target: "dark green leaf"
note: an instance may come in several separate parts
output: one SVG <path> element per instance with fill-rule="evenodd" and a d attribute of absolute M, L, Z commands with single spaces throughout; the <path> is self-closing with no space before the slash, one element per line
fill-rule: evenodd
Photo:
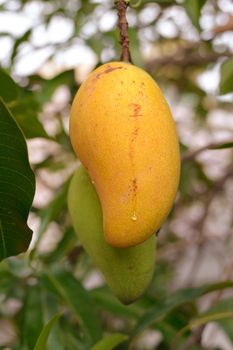
<path fill-rule="evenodd" d="M 27 225 L 27 219 L 34 195 L 35 189 L 35 178 L 29 164 L 26 143 L 21 131 L 18 127 L 11 114 L 2 100 L 0 98 L 0 138 L 1 142 L 0 153 L 0 204 L 0 260 L 12 255 L 19 254 L 27 249 L 31 239 L 32 231 Z"/>
<path fill-rule="evenodd" d="M 11 79 L 7 73 L 0 69 L 0 97 L 7 103 L 8 103 L 17 99 L 18 98 L 19 90 L 18 86 L 17 85 L 14 81 L 15 80 Z"/>
<path fill-rule="evenodd" d="M 0 69 L 0 97 L 6 102 L 7 106 L 13 114 L 15 119 L 18 123 L 22 130 L 26 138 L 41 137 L 49 138 L 42 125 L 38 119 L 39 106 L 32 93 L 27 91 L 26 92 L 19 86 L 15 82 L 7 73 Z"/>
<path fill-rule="evenodd" d="M 59 295 L 64 300 L 67 305 L 74 313 L 76 317 L 81 324 L 90 343 L 91 346 L 102 337 L 102 333 L 100 324 L 98 319 L 95 313 L 94 306 L 93 302 L 89 295 L 88 291 L 86 291 L 78 280 L 74 278 L 72 274 L 68 271 L 64 270 L 60 270 L 53 273 L 48 272 L 44 274 L 44 280 L 47 286 L 51 288 L 53 292 Z"/>
<path fill-rule="evenodd" d="M 34 350 L 45 350 L 46 348 L 47 341 L 51 331 L 58 320 L 61 316 L 61 314 L 56 314 L 46 325 L 42 330 L 34 348 Z"/>
<path fill-rule="evenodd" d="M 220 95 L 226 94 L 229 93 L 233 93 L 233 58 L 231 58 L 227 60 L 221 65 L 221 70 L 220 77 L 221 75 L 220 81 L 220 85 L 219 89 L 220 91 Z"/>
<path fill-rule="evenodd" d="M 116 346 L 125 341 L 128 339 L 128 336 L 124 334 L 120 333 L 117 333 L 107 336 L 100 341 L 91 348 L 91 350 L 111 350 L 115 348 Z"/>

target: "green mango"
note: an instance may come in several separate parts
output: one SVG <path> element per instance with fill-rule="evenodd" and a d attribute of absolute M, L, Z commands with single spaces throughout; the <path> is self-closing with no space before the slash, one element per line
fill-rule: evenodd
<path fill-rule="evenodd" d="M 124 304 L 130 304 L 140 297 L 148 286 L 151 280 L 154 269 L 155 262 L 156 242 L 155 234 L 144 242 L 136 246 L 127 248 L 116 248 L 108 245 L 104 238 L 103 225 L 102 210 L 97 193 L 85 168 L 81 165 L 75 172 L 71 181 L 68 193 L 68 206 L 74 228 L 77 233 L 84 248 L 93 261 L 101 271 L 104 276 L 107 283 L 116 297 Z"/>

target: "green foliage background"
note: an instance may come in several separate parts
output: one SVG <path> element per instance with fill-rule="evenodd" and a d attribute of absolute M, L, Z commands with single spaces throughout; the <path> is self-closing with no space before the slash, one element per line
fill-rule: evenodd
<path fill-rule="evenodd" d="M 29 13 L 32 9 L 36 14 L 34 23 L 19 34 L 8 30 L 0 32 L 0 39 L 10 42 L 8 53 L 2 61 L 0 69 L 0 190 L 1 194 L 0 205 L 0 254 L 2 261 L 0 265 L 0 348 L 18 350 L 79 350 L 138 349 L 142 350 L 163 349 L 224 349 L 224 345 L 214 345 L 214 335 L 209 337 L 209 342 L 202 339 L 208 324 L 215 321 L 227 338 L 228 344 L 233 344 L 233 298 L 232 294 L 233 206 L 232 197 L 233 155 L 232 112 L 233 66 L 231 37 L 233 12 L 230 1 L 198 0 L 131 1 L 132 6 L 128 11 L 131 51 L 134 63 L 144 68 L 156 79 L 167 97 L 177 123 L 182 155 L 182 176 L 176 204 L 158 237 L 158 256 L 152 283 L 143 297 L 131 306 L 124 306 L 119 303 L 105 284 L 100 274 L 82 248 L 73 230 L 67 210 L 66 197 L 70 178 L 78 163 L 70 144 L 67 128 L 70 104 L 87 68 L 84 64 L 56 64 L 58 55 L 76 46 L 87 48 L 94 59 L 92 68 L 108 60 L 118 59 L 120 50 L 116 24 L 104 26 L 102 19 L 115 14 L 114 1 L 58 0 L 43 1 L 14 0 L 0 2 L 0 15 Z M 59 32 L 55 41 L 45 35 L 52 22 L 59 23 L 59 18 L 66 19 L 73 28 L 68 40 L 59 41 Z M 19 73 L 20 60 L 29 55 L 33 64 L 41 50 L 47 50 L 47 55 L 40 67 L 32 72 Z M 34 177 L 30 170 L 23 135 L 27 141 L 31 167 L 36 177 L 36 194 L 29 216 L 29 228 L 26 223 L 34 189 L 22 181 L 22 175 L 33 185 Z M 36 43 L 35 34 L 39 27 L 43 29 L 46 41 L 42 44 Z M 4 198 L 6 178 L 12 186 Z M 11 177 L 12 168 L 16 169 L 20 176 Z M 35 233 L 28 252 L 31 235 L 30 226 Z M 20 197 L 23 205 L 16 205 Z"/>

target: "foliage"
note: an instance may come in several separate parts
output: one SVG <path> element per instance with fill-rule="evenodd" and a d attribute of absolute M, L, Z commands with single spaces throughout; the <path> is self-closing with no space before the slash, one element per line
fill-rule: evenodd
<path fill-rule="evenodd" d="M 67 210 L 66 197 L 70 178 L 78 163 L 71 148 L 67 127 L 70 104 L 86 72 L 108 60 L 118 59 L 120 51 L 116 26 L 117 18 L 113 1 L 59 0 L 43 1 L 19 0 L 15 1 L 0 1 L 0 16 L 19 16 L 25 24 L 6 29 L 0 33 L 0 98 L 0 259 L 7 258 L 0 263 L 0 348 L 20 350 L 45 349 L 51 350 L 128 349 L 200 349 L 218 346 L 205 344 L 201 340 L 206 324 L 214 321 L 227 337 L 229 342 L 233 342 L 232 263 L 233 222 L 232 183 L 233 169 L 232 103 L 233 66 L 231 38 L 232 16 L 227 17 L 230 6 L 227 1 L 174 1 L 133 1 L 134 7 L 128 9 L 130 29 L 131 51 L 134 63 L 146 69 L 157 81 L 166 95 L 177 123 L 183 162 L 180 188 L 175 206 L 158 237 L 158 257 L 152 282 L 144 296 L 132 305 L 124 306 L 112 295 L 93 263 L 83 250 L 73 230 Z M 65 36 L 60 26 L 64 21 L 71 30 Z M 31 69 L 42 52 L 45 58 L 35 69 Z M 33 171 L 36 177 L 37 191 L 31 208 L 35 188 Z M 9 50 L 1 50 L 1 44 L 8 42 Z M 33 226 L 33 239 L 29 250 L 25 253 L 31 239 L 31 230 Z M 208 17 L 214 21 L 211 28 L 206 25 Z M 28 160 L 25 138 L 28 144 L 30 167 Z M 152 346 L 149 337 L 155 339 Z M 226 22 L 219 24 L 224 16 Z"/>

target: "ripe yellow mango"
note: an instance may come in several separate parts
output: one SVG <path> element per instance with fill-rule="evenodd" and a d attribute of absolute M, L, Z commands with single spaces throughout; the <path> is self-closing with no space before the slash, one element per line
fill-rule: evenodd
<path fill-rule="evenodd" d="M 103 213 L 103 220 L 105 239 L 111 246 L 122 247 L 134 246 L 144 241 L 159 229 L 171 208 L 175 197 L 179 180 L 180 164 L 179 146 L 175 126 L 168 105 L 160 89 L 153 79 L 143 70 L 131 64 L 120 62 L 112 62 L 102 65 L 93 71 L 79 89 L 72 104 L 70 122 L 70 132 L 71 142 L 77 155 L 87 170 L 93 182 L 101 202 Z"/>
<path fill-rule="evenodd" d="M 107 244 L 104 238 L 103 227 L 102 209 L 97 194 L 89 176 L 82 164 L 75 172 L 70 184 L 68 195 L 68 206 L 74 228 L 77 233 L 84 248 L 89 255 L 102 272 L 105 277 L 107 283 L 114 293 L 122 303 L 127 304 L 131 303 L 140 297 L 150 282 L 154 270 L 155 260 L 155 251 L 156 247 L 155 240 L 155 236 L 153 236 L 145 242 L 134 247 L 124 248 L 114 248 Z"/>

